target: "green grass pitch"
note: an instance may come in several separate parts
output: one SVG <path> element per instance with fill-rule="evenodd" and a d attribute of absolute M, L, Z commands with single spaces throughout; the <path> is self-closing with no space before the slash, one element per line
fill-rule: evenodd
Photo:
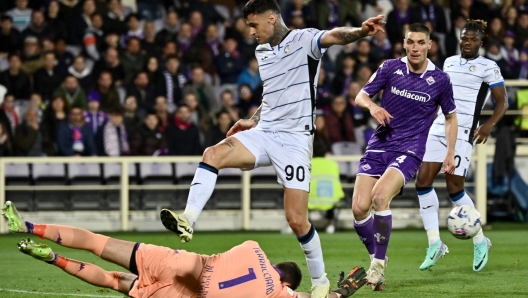
<path fill-rule="evenodd" d="M 448 246 L 450 253 L 442 259 L 429 271 L 422 272 L 417 269 L 424 258 L 427 241 L 425 232 L 421 230 L 396 230 L 392 234 L 388 253 L 390 260 L 386 273 L 387 285 L 384 291 L 375 293 L 365 286 L 353 297 L 528 297 L 528 225 L 506 224 L 502 223 L 489 226 L 485 233 L 493 242 L 488 265 L 481 273 L 472 272 L 473 245 L 471 241 L 458 240 L 442 230 L 441 236 Z M 34 259 L 19 252 L 16 248 L 16 243 L 26 235 L 0 235 L 0 297 L 122 297 L 119 293 L 94 287 L 66 274 L 62 270 Z M 304 278 L 300 290 L 309 291 L 310 283 L 303 254 L 294 236 L 268 232 L 197 232 L 192 242 L 182 245 L 172 233 L 109 233 L 110 236 L 121 239 L 167 246 L 207 254 L 222 252 L 246 240 L 250 239 L 258 241 L 273 263 L 290 260 L 297 261 L 303 270 Z M 356 265 L 368 267 L 369 262 L 367 253 L 354 231 L 345 231 L 331 235 L 321 234 L 327 273 L 334 286 L 339 271 L 347 271 Z M 94 263 L 108 270 L 120 270 L 119 267 L 101 260 L 87 252 L 68 249 L 46 241 L 57 252 L 67 257 Z M 35 241 L 39 238 L 32 236 Z"/>

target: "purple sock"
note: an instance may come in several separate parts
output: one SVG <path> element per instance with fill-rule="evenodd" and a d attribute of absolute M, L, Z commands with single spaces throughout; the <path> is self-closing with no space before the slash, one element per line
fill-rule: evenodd
<path fill-rule="evenodd" d="M 27 232 L 32 234 L 34 229 L 34 224 L 27 221 L 25 221 L 25 224 L 28 230 L 29 231 Z"/>
<path fill-rule="evenodd" d="M 392 228 L 392 214 L 390 210 L 385 211 L 376 212 L 374 216 L 373 223 L 373 235 L 376 240 L 374 245 L 375 249 L 374 258 L 381 260 L 384 260 L 386 256 L 389 241 Z"/>
<path fill-rule="evenodd" d="M 373 229 L 372 231 L 373 225 L 372 227 L 373 220 L 371 215 L 369 215 L 365 221 L 361 223 L 359 223 L 354 220 L 354 225 L 356 232 L 357 233 L 359 237 L 361 242 L 365 245 L 368 251 L 371 256 L 375 251 L 375 247 L 373 239 Z"/>

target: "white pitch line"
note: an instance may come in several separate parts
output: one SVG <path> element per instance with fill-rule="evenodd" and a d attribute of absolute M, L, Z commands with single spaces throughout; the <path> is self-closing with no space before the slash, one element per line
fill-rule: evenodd
<path fill-rule="evenodd" d="M 53 295 L 58 296 L 81 297 L 85 297 L 110 298 L 121 298 L 125 296 L 102 295 L 86 294 L 61 293 L 43 292 L 29 291 L 25 290 L 9 289 L 0 288 L 0 292 L 4 292 L 19 293 L 35 295 L 44 295 L 49 296 Z"/>

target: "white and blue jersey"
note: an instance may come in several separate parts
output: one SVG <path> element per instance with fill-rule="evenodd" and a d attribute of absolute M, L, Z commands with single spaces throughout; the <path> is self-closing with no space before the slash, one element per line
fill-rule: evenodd
<path fill-rule="evenodd" d="M 258 46 L 255 53 L 259 66 L 260 75 L 263 82 L 263 86 L 261 118 L 256 129 L 268 131 L 303 132 L 314 132 L 314 113 L 316 97 L 316 85 L 318 80 L 320 60 L 326 49 L 322 47 L 320 41 L 324 31 L 311 28 L 294 30 L 290 31 L 280 43 L 272 48 L 270 44 L 263 44 Z"/>

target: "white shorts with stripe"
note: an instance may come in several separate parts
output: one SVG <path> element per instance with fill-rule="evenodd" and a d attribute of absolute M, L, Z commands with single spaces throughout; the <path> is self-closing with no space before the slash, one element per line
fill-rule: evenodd
<path fill-rule="evenodd" d="M 470 166 L 472 153 L 473 145 L 465 140 L 457 139 L 455 146 L 455 163 L 456 167 L 454 175 L 465 177 L 466 176 Z M 446 137 L 429 134 L 426 145 L 426 150 L 425 154 L 423 158 L 423 162 L 434 162 L 443 163 L 444 160 L 447 153 Z"/>

